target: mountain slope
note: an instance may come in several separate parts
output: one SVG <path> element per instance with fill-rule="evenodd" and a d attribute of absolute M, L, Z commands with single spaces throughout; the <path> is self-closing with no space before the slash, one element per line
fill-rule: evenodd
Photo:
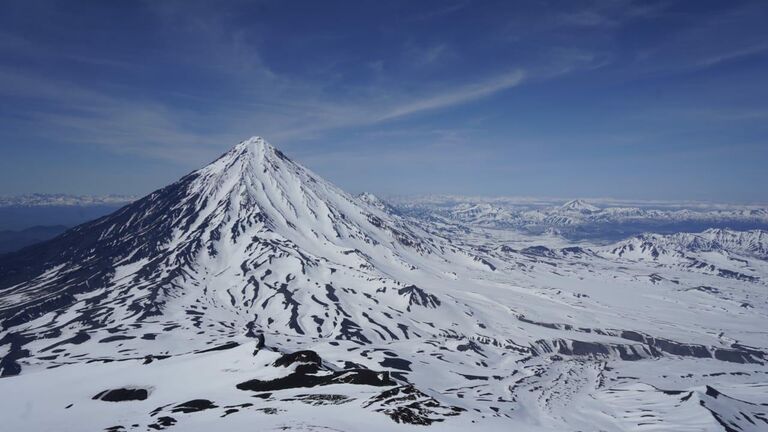
<path fill-rule="evenodd" d="M 659 387 L 659 379 L 682 390 L 710 384 L 732 391 L 727 385 L 764 379 L 768 342 L 757 329 L 768 315 L 768 297 L 763 280 L 729 279 L 683 266 L 659 267 L 658 262 L 628 259 L 598 248 L 531 246 L 534 241 L 555 241 L 553 235 L 525 239 L 527 247 L 511 247 L 505 239 L 518 233 L 469 229 L 438 220 L 417 221 L 398 214 L 372 194 L 354 198 L 293 161 L 259 137 L 241 143 L 209 165 L 105 217 L 73 229 L 52 240 L 0 258 L 0 393 L 22 388 L 26 396 L 0 409 L 15 430 L 84 430 L 84 422 L 113 430 L 173 428 L 177 422 L 181 430 L 242 429 L 254 424 L 298 430 L 358 430 L 363 423 L 382 431 L 438 423 L 441 431 L 475 426 L 488 430 L 584 430 L 595 423 L 607 431 L 631 428 L 615 410 L 625 409 L 605 387 L 613 383 L 640 382 Z M 716 241 L 758 252 L 761 237 L 711 233 Z M 734 253 L 753 274 L 768 274 L 768 262 Z M 718 285 L 718 296 L 698 288 Z M 29 399 L 40 394 L 38 403 L 26 410 Z M 660 418 L 675 428 L 679 418 Z M 730 412 L 731 401 L 716 412 Z M 664 370 L 647 367 L 664 361 Z M 755 400 L 756 390 L 743 398 Z M 750 415 L 761 416 L 759 406 Z"/>
<path fill-rule="evenodd" d="M 173 302 L 173 308 L 218 308 L 227 317 L 239 316 L 232 326 L 290 329 L 299 334 L 313 333 L 325 337 L 339 332 L 346 337 L 391 339 L 392 331 L 352 333 L 349 327 L 358 327 L 345 312 L 373 303 L 372 294 L 396 310 L 408 309 L 414 301 L 432 296 L 389 276 L 410 272 L 423 256 L 446 253 L 444 241 L 411 228 L 375 208 L 366 206 L 289 159 L 258 137 L 242 143 L 205 168 L 189 174 L 177 182 L 127 206 L 112 215 L 78 227 L 53 240 L 5 258 L 0 264 L 0 322 L 4 328 L 23 325 L 48 313 L 79 302 L 84 305 L 75 320 L 85 327 L 100 328 L 128 320 L 143 320 L 166 313 Z M 335 294 L 352 283 L 368 285 L 366 292 L 346 291 L 347 295 Z M 107 303 L 113 306 L 108 317 L 95 312 Z M 355 298 L 353 308 L 337 298 Z M 332 314 L 325 309 L 328 304 L 334 305 Z M 299 313 L 299 305 L 308 310 Z M 91 301 L 79 300 L 86 295 Z"/>

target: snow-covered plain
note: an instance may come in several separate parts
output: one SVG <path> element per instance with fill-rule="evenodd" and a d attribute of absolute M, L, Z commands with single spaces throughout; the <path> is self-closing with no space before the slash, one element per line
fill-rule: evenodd
<path fill-rule="evenodd" d="M 441 214 L 406 215 L 370 194 L 352 197 L 285 156 L 259 137 L 244 141 L 211 164 L 105 218 L 77 227 L 52 241 L 0 258 L 0 427 L 12 431 L 161 430 L 409 430 L 654 431 L 758 431 L 768 429 L 768 346 L 767 237 L 765 232 L 713 229 L 699 233 L 647 234 L 611 243 L 571 242 L 552 230 L 538 234 L 471 223 Z M 584 215 L 601 212 L 587 203 L 572 202 L 562 211 Z"/>

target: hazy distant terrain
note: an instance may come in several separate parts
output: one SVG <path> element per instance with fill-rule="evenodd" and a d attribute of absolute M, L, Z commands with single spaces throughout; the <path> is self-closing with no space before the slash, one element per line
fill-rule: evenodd
<path fill-rule="evenodd" d="M 66 229 L 103 216 L 116 210 L 134 199 L 133 197 L 112 195 L 102 196 L 81 196 L 58 194 L 32 194 L 26 195 L 0 197 L 0 253 L 12 251 L 37 242 L 49 239 L 61 233 Z"/>
<path fill-rule="evenodd" d="M 720 228 L 740 230 L 768 229 L 768 206 L 666 201 L 651 202 L 602 199 L 586 199 L 564 200 L 536 198 L 492 197 L 475 197 L 437 195 L 416 197 L 393 197 L 388 199 L 394 210 L 402 214 L 419 218 L 438 217 L 457 222 L 497 229 L 515 229 L 535 234 L 548 232 L 557 234 L 573 240 L 614 241 L 646 232 L 667 234 L 679 232 L 697 232 L 712 228 Z"/>
<path fill-rule="evenodd" d="M 8 230 L 0 231 L 0 254 L 17 250 L 22 248 L 54 237 L 64 232 L 68 227 L 61 225 L 55 225 L 51 226 L 35 226 L 16 231 Z"/>
<path fill-rule="evenodd" d="M 490 228 L 516 229 L 532 233 L 554 232 L 572 240 L 588 240 L 608 242 L 647 232 L 670 234 L 680 232 L 697 232 L 712 228 L 743 230 L 768 229 L 768 206 L 687 202 L 644 202 L 601 199 L 582 199 L 572 200 L 537 198 L 487 197 L 432 195 L 387 197 L 392 212 L 417 218 L 442 217 L 458 222 Z M 70 227 L 101 217 L 132 201 L 135 197 L 114 195 L 100 196 L 77 196 L 57 194 L 34 194 L 0 198 L 0 253 L 15 250 L 33 243 L 54 237 Z"/>

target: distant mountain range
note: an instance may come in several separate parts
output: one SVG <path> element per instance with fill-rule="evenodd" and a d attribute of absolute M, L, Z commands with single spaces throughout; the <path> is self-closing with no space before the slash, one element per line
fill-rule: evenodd
<path fill-rule="evenodd" d="M 658 208 L 651 207 L 599 206 L 584 200 L 572 200 L 559 205 L 546 205 L 539 201 L 534 203 L 512 202 L 502 199 L 493 200 L 478 198 L 450 196 L 415 199 L 402 198 L 391 201 L 400 213 L 422 218 L 430 215 L 465 224 L 490 228 L 518 229 L 533 233 L 539 233 L 553 230 L 569 238 L 592 238 L 601 237 L 607 240 L 616 240 L 647 231 L 666 233 L 685 231 L 694 232 L 711 228 L 768 229 L 768 208 L 755 206 L 686 204 L 679 204 L 675 207 L 667 203 L 666 207 Z"/>
<path fill-rule="evenodd" d="M 696 253 L 703 252 L 726 252 L 755 257 L 759 259 L 768 260 L 768 232 L 762 230 L 736 231 L 724 229 L 709 229 L 700 233 L 678 233 L 666 235 L 652 234 L 644 234 L 620 242 L 612 247 L 611 253 L 621 257 L 645 258 L 655 260 L 665 256 L 684 256 L 690 252 Z"/>
<path fill-rule="evenodd" d="M 61 194 L 30 194 L 15 196 L 0 196 L 0 232 L 5 231 L 0 237 L 5 240 L 1 249 L 5 251 L 14 250 L 29 244 L 26 239 L 37 238 L 44 240 L 57 231 L 55 227 L 60 226 L 71 227 L 108 214 L 133 201 L 136 197 L 117 195 L 95 196 L 85 196 Z M 34 231 L 34 236 L 28 235 Z M 33 228 L 35 230 L 23 232 Z"/>
<path fill-rule="evenodd" d="M 30 207 L 53 206 L 84 206 L 125 204 L 135 200 L 136 196 L 118 195 L 103 195 L 99 196 L 89 195 L 51 194 L 33 193 L 35 194 L 27 194 L 11 196 L 0 196 L 0 207 Z"/>

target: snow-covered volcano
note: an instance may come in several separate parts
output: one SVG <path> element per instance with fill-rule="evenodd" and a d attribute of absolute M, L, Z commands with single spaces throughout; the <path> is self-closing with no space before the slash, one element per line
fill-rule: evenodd
<path fill-rule="evenodd" d="M 763 418 L 759 390 L 765 384 L 768 339 L 756 330 L 768 315 L 764 277 L 768 269 L 753 236 L 710 233 L 722 248 L 689 250 L 696 254 L 727 252 L 716 257 L 749 278 L 727 278 L 689 266 L 671 265 L 615 253 L 616 248 L 560 247 L 531 243 L 557 240 L 550 236 L 520 239 L 517 234 L 456 226 L 448 222 L 408 219 L 371 194 L 353 197 L 293 161 L 259 137 L 242 142 L 209 165 L 105 217 L 73 229 L 52 240 L 0 258 L 0 392 L 21 389 L 22 396 L 6 403 L 0 412 L 10 430 L 211 430 L 243 430 L 256 423 L 265 429 L 332 430 L 388 430 L 439 423 L 440 431 L 480 426 L 487 430 L 589 430 L 627 430 L 636 426 L 626 413 L 645 404 L 661 404 L 655 422 L 671 427 L 693 427 L 689 421 L 703 412 L 715 427 L 722 417 L 747 430 Z M 665 391 L 699 395 L 706 384 L 723 396 L 681 409 Z M 749 406 L 749 420 L 733 415 L 734 408 Z M 631 388 L 636 407 L 619 392 Z M 591 211 L 581 203 L 573 211 Z M 650 361 L 665 367 L 647 368 Z"/>
<path fill-rule="evenodd" d="M 52 311 L 77 305 L 77 317 L 66 317 L 69 326 L 73 318 L 86 329 L 97 329 L 116 324 L 202 309 L 210 309 L 202 317 L 236 328 L 289 329 L 298 334 L 366 339 L 378 336 L 391 339 L 390 333 L 357 329 L 343 310 L 365 308 L 375 300 L 403 310 L 422 299 L 425 307 L 437 303 L 432 296 L 403 282 L 403 275 L 414 270 L 426 255 L 451 253 L 442 241 L 352 197 L 292 161 L 259 137 L 244 141 L 211 164 L 105 218 L 78 227 L 56 239 L 2 260 L 0 288 L 12 292 L 0 302 L 0 320 L 6 328 L 24 325 Z M 350 286 L 366 286 L 365 290 L 336 293 Z M 103 310 L 105 303 L 111 305 L 108 314 Z M 388 319 L 374 315 L 380 322 Z"/>
<path fill-rule="evenodd" d="M 566 211 L 570 211 L 582 213 L 591 213 L 600 211 L 600 208 L 590 204 L 585 201 L 578 199 L 567 202 L 561 206 L 561 210 Z"/>

